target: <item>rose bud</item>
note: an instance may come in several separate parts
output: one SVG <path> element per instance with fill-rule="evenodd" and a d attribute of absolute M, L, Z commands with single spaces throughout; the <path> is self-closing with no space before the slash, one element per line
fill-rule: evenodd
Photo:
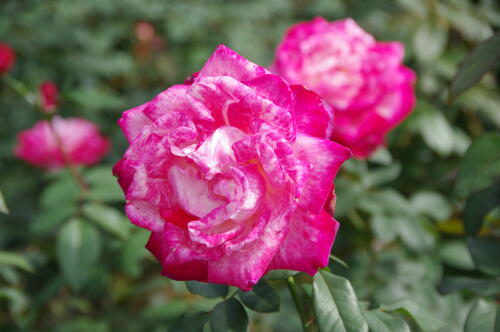
<path fill-rule="evenodd" d="M 113 169 L 127 198 L 126 213 L 133 223 L 152 232 L 147 247 L 163 266 L 162 274 L 176 280 L 195 280 L 236 286 L 248 291 L 268 270 L 285 269 L 302 271 L 312 275 L 328 264 L 330 252 L 339 224 L 325 211 L 332 196 L 333 181 L 341 164 L 350 157 L 350 150 L 328 139 L 332 131 L 332 111 L 316 94 L 300 85 L 290 85 L 284 79 L 249 61 L 225 46 L 219 46 L 198 73 L 182 84 L 172 86 L 148 102 L 123 113 L 119 123 L 130 145 L 122 158 Z"/>
<path fill-rule="evenodd" d="M 7 44 L 3 43 L 0 43 L 0 75 L 7 73 L 13 67 L 15 60 L 15 53 L 11 47 Z"/>
<path fill-rule="evenodd" d="M 46 81 L 39 85 L 38 91 L 42 109 L 46 113 L 54 113 L 57 107 L 58 103 L 58 88 L 52 81 Z"/>
<path fill-rule="evenodd" d="M 277 50 L 272 70 L 286 78 L 291 84 L 303 84 L 317 93 L 331 105 L 335 114 L 335 128 L 332 139 L 352 149 L 354 156 L 358 158 L 366 158 L 378 147 L 385 144 L 385 135 L 407 117 L 415 105 L 414 82 L 416 77 L 413 71 L 403 65 L 404 45 L 398 42 L 378 42 L 369 34 L 364 31 L 351 19 L 329 22 L 319 16 L 312 21 L 298 24 L 289 29 Z"/>
<path fill-rule="evenodd" d="M 49 170 L 55 170 L 65 167 L 66 163 L 70 162 L 75 165 L 91 165 L 97 163 L 108 151 L 110 147 L 110 141 L 101 135 L 97 126 L 89 121 L 81 118 L 65 118 L 55 117 L 52 121 L 52 129 L 48 121 L 41 121 L 35 124 L 35 126 L 19 133 L 17 139 L 17 144 L 14 151 L 16 156 L 36 166 Z M 55 130 L 57 136 L 53 135 Z"/>

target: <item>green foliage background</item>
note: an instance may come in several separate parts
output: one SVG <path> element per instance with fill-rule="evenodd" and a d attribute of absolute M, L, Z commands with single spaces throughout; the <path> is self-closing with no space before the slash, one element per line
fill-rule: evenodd
<path fill-rule="evenodd" d="M 366 162 L 349 161 L 336 180 L 337 203 L 336 217 L 342 225 L 332 253 L 347 263 L 348 268 L 332 259 L 331 272 L 348 278 L 352 285 L 371 330 L 384 331 L 372 323 L 385 312 L 401 312 L 393 317 L 404 318 L 412 330 L 479 331 L 478 322 L 488 323 L 499 309 L 492 301 L 500 292 L 498 253 L 500 216 L 498 208 L 498 176 L 500 112 L 499 77 L 498 65 L 482 81 L 451 104 L 446 103 L 450 83 L 467 53 L 500 28 L 500 10 L 493 0 L 371 0 L 257 0 L 203 0 L 2 0 L 0 7 L 0 40 L 9 43 L 17 52 L 17 62 L 10 75 L 34 90 L 46 78 L 57 83 L 63 94 L 59 111 L 63 116 L 81 116 L 96 122 L 113 141 L 113 150 L 99 166 L 83 171 L 92 188 L 89 201 L 81 203 L 68 173 L 46 174 L 12 157 L 16 133 L 33 125 L 39 118 L 37 111 L 2 80 L 0 84 L 0 187 L 12 213 L 0 216 L 0 330 L 5 331 L 166 331 L 183 313 L 208 312 L 221 300 L 191 294 L 184 284 L 159 276 L 160 266 L 144 248 L 148 233 L 131 226 L 122 213 L 123 198 L 109 171 L 127 146 L 116 122 L 123 110 L 138 105 L 197 71 L 220 42 L 260 65 L 269 65 L 279 40 L 289 25 L 321 15 L 330 20 L 351 17 L 379 40 L 400 40 L 406 44 L 406 64 L 417 72 L 417 106 L 412 116 L 390 135 L 388 147 Z M 248 310 L 251 331 L 301 331 L 300 321 L 282 280 L 269 281 L 282 298 L 279 312 L 263 314 Z M 156 47 L 146 52 L 133 32 L 137 21 L 152 22 L 160 39 Z M 340 282 L 335 279 L 314 280 L 301 274 L 294 278 L 304 284 L 302 298 Z M 470 143 L 487 132 L 490 136 L 472 153 L 466 166 L 459 166 Z M 80 237 L 83 248 L 75 249 L 67 236 Z M 83 250 L 87 259 L 74 261 Z M 200 327 L 207 320 L 199 315 Z M 434 318 L 446 324 L 432 324 Z M 306 308 L 315 305 L 304 300 Z M 426 309 L 423 315 L 415 306 Z"/>

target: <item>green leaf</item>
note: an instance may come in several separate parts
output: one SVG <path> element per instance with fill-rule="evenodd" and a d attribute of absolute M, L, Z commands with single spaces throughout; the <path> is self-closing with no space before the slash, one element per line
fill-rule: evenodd
<path fill-rule="evenodd" d="M 465 59 L 459 69 L 450 86 L 449 101 L 453 101 L 456 97 L 480 81 L 483 76 L 493 67 L 500 57 L 500 31 L 477 46 Z"/>
<path fill-rule="evenodd" d="M 64 221 L 75 213 L 75 204 L 70 204 L 68 205 L 64 205 L 57 207 L 43 208 L 39 213 L 35 215 L 34 219 L 30 222 L 30 230 L 34 236 L 42 235 L 51 231 Z"/>
<path fill-rule="evenodd" d="M 270 281 L 287 279 L 288 277 L 293 276 L 299 273 L 300 272 L 288 270 L 271 270 L 262 278 L 265 280 Z"/>
<path fill-rule="evenodd" d="M 464 210 L 463 212 L 464 226 L 467 235 L 472 236 L 476 236 L 479 232 L 483 224 L 483 222 L 487 214 L 497 206 L 500 202 L 500 181 L 487 188 L 471 194 L 466 200 Z"/>
<path fill-rule="evenodd" d="M 169 328 L 168 332 L 203 332 L 205 324 L 209 321 L 209 313 L 205 312 L 199 312 L 199 313 L 188 315 L 183 315 L 176 320 L 173 325 Z"/>
<path fill-rule="evenodd" d="M 449 155 L 453 152 L 455 147 L 454 134 L 453 130 L 445 116 L 438 110 L 437 110 L 432 106 L 428 104 L 424 104 L 420 107 L 427 107 L 419 116 L 419 130 L 424 140 L 428 147 L 440 155 L 445 157 Z"/>
<path fill-rule="evenodd" d="M 88 198 L 99 201 L 108 202 L 120 202 L 124 200 L 124 195 L 121 189 L 118 184 L 117 180 L 112 174 L 112 165 L 102 166 L 94 167 L 88 170 L 85 177 L 90 186 L 90 189 L 88 194 Z"/>
<path fill-rule="evenodd" d="M 185 311 L 187 306 L 186 302 L 179 300 L 171 300 L 166 303 L 160 305 L 156 305 L 148 307 L 141 313 L 140 319 L 148 321 L 161 321 L 170 320 L 178 317 Z"/>
<path fill-rule="evenodd" d="M 364 311 L 363 314 L 368 324 L 370 331 L 375 332 L 411 332 L 410 328 L 404 319 L 383 312 L 379 310 L 372 310 L 370 311 Z"/>
<path fill-rule="evenodd" d="M 444 279 L 438 287 L 439 292 L 445 294 L 457 291 L 468 290 L 483 296 L 495 295 L 494 294 L 500 293 L 500 281 L 493 279 L 477 279 L 465 277 L 449 277 Z"/>
<path fill-rule="evenodd" d="M 150 233 L 142 229 L 137 229 L 125 242 L 124 240 L 124 245 L 121 258 L 121 265 L 125 273 L 132 277 L 136 277 L 140 276 L 141 272 L 141 268 L 140 261 L 146 256 L 148 252 L 145 248 L 145 245 L 150 235 Z"/>
<path fill-rule="evenodd" d="M 500 175 L 500 134 L 496 133 L 488 133 L 483 135 L 474 141 L 472 143 L 465 154 L 460 166 L 458 178 L 456 185 L 456 191 L 459 196 L 464 197 L 471 193 L 485 188 L 491 185 Z"/>
<path fill-rule="evenodd" d="M 441 55 L 446 46 L 448 34 L 447 30 L 444 29 L 431 22 L 431 20 L 427 20 L 420 24 L 416 30 L 413 42 L 413 47 L 415 54 L 419 60 L 425 63 L 431 62 Z"/>
<path fill-rule="evenodd" d="M 245 292 L 241 290 L 238 291 L 238 295 L 243 304 L 249 308 L 257 312 L 266 313 L 278 311 L 280 306 L 280 299 L 279 295 L 268 283 L 262 280 L 254 286 L 252 290 Z"/>
<path fill-rule="evenodd" d="M 62 208 L 62 206 L 75 204 L 76 201 L 79 195 L 79 190 L 78 186 L 74 182 L 74 181 L 68 178 L 63 178 L 63 179 L 53 183 L 48 186 L 43 192 L 41 196 L 41 205 L 42 209 Z"/>
<path fill-rule="evenodd" d="M 467 318 L 465 323 L 464 332 L 496 332 L 500 331 L 500 305 L 494 302 L 490 302 L 480 299 L 472 308 Z"/>
<path fill-rule="evenodd" d="M 344 332 L 357 332 L 368 331 L 368 325 L 363 316 L 354 291 L 348 280 L 324 271 L 320 271 L 314 276 L 313 289 L 313 303 L 315 315 L 320 331 L 325 332 L 333 331 Z"/>
<path fill-rule="evenodd" d="M 64 277 L 71 287 L 76 291 L 80 290 L 83 285 L 90 275 L 91 270 L 96 263 L 99 256 L 101 246 L 99 234 L 93 225 L 76 218 L 74 218 L 64 225 L 59 232 L 57 239 L 57 250 L 58 262 Z"/>
<path fill-rule="evenodd" d="M 213 332 L 243 332 L 247 331 L 248 321 L 248 317 L 246 312 L 244 308 L 239 301 L 234 298 L 227 301 L 217 304 L 213 310 L 211 315 L 210 324 Z"/>
<path fill-rule="evenodd" d="M 497 255 L 500 251 L 500 241 L 495 238 L 491 238 L 481 237 L 479 238 L 468 238 L 468 246 L 474 262 L 477 268 L 484 273 L 494 276 L 500 276 L 500 261 Z"/>
<path fill-rule="evenodd" d="M 11 287 L 2 287 L 0 290 L 0 299 L 4 298 L 9 301 L 8 306 L 10 312 L 15 318 L 19 320 L 21 313 L 28 309 L 29 301 L 25 294 L 18 289 Z"/>
<path fill-rule="evenodd" d="M 392 164 L 384 167 L 380 167 L 377 169 L 368 173 L 368 174 L 365 178 L 365 180 L 370 187 L 375 187 L 387 183 L 396 179 L 400 175 L 401 171 L 401 165 L 397 163 Z"/>
<path fill-rule="evenodd" d="M 8 214 L 9 212 L 8 208 L 5 201 L 4 197 L 1 190 L 0 191 L 0 213 Z"/>
<path fill-rule="evenodd" d="M 215 298 L 222 297 L 222 298 L 226 297 L 229 290 L 229 287 L 226 285 L 218 284 L 214 284 L 202 282 L 194 281 L 187 281 L 186 284 L 190 292 L 208 298 Z"/>
<path fill-rule="evenodd" d="M 439 250 L 439 254 L 444 263 L 457 268 L 467 270 L 473 270 L 475 269 L 473 261 L 465 241 L 450 241 L 442 244 Z"/>
<path fill-rule="evenodd" d="M 388 216 L 383 214 L 375 214 L 372 218 L 370 224 L 373 230 L 374 234 L 377 239 L 383 243 L 389 243 L 395 240 L 397 235 L 397 223 L 399 222 L 399 218 L 395 217 Z"/>
<path fill-rule="evenodd" d="M 449 204 L 443 196 L 435 192 L 429 191 L 419 191 L 412 196 L 410 202 L 411 205 L 414 210 L 415 211 L 423 215 L 426 215 L 436 220 L 443 220 L 449 217 L 451 213 L 451 210 Z"/>
<path fill-rule="evenodd" d="M 97 203 L 86 203 L 82 208 L 84 215 L 93 221 L 103 229 L 108 232 L 120 238 L 124 239 L 128 237 L 130 229 L 130 224 L 125 216 L 121 213 L 116 210 L 105 205 Z"/>
<path fill-rule="evenodd" d="M 14 266 L 25 270 L 31 272 L 34 270 L 33 265 L 23 256 L 18 254 L 5 251 L 0 251 L 0 266 Z"/>
<path fill-rule="evenodd" d="M 381 309 L 385 311 L 393 311 L 402 313 L 414 319 L 417 324 L 422 330 L 427 331 L 433 331 L 438 330 L 445 327 L 446 323 L 437 318 L 430 312 L 422 306 L 411 300 L 407 299 L 403 299 L 387 305 L 382 305 Z"/>

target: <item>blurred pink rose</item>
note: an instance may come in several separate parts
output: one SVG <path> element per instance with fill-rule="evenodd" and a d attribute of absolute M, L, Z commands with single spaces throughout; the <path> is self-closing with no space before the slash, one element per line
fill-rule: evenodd
<path fill-rule="evenodd" d="M 332 139 L 351 148 L 355 157 L 364 158 L 368 156 L 379 146 L 384 144 L 385 135 L 408 115 L 414 107 L 415 99 L 413 84 L 416 76 L 410 69 L 402 65 L 405 46 L 398 42 L 378 42 L 369 34 L 363 31 L 351 18 L 330 23 L 319 16 L 312 21 L 295 25 L 287 33 L 276 52 L 276 58 L 272 67 L 276 73 L 285 77 L 293 84 L 303 84 L 323 97 L 333 107 L 335 115 L 335 129 Z"/>
<path fill-rule="evenodd" d="M 97 163 L 107 152 L 110 146 L 109 140 L 101 135 L 96 125 L 84 119 L 76 118 L 69 118 L 65 119 L 56 117 L 52 120 L 53 127 L 58 135 L 59 140 L 54 136 L 48 121 L 40 121 L 32 128 L 23 131 L 18 134 L 18 142 L 14 152 L 16 156 L 32 164 L 45 169 L 54 170 L 64 167 L 66 162 L 65 157 L 71 162 L 76 165 L 89 165 Z M 62 153 L 58 143 L 61 143 L 64 153 Z"/>
<path fill-rule="evenodd" d="M 11 69 L 14 64 L 15 60 L 15 53 L 11 47 L 7 44 L 3 43 L 0 43 L 0 75 L 7 73 Z"/>
<path fill-rule="evenodd" d="M 314 274 L 318 268 L 327 265 L 338 224 L 324 209 L 331 195 L 333 180 L 340 166 L 351 155 L 348 149 L 327 139 L 332 131 L 332 114 L 330 108 L 314 93 L 298 85 L 290 86 L 284 79 L 249 61 L 224 46 L 219 46 L 200 71 L 191 77 L 185 84 L 172 86 L 149 102 L 123 113 L 119 123 L 130 144 L 122 160 L 115 165 L 114 172 L 127 197 L 126 213 L 133 223 L 152 231 L 147 247 L 163 265 L 163 274 L 177 280 L 194 280 L 233 285 L 248 291 L 269 269 L 292 269 Z"/>
<path fill-rule="evenodd" d="M 41 103 L 42 110 L 46 113 L 53 113 L 57 107 L 58 103 L 58 88 L 53 82 L 49 81 L 45 81 L 38 87 L 38 92 Z"/>

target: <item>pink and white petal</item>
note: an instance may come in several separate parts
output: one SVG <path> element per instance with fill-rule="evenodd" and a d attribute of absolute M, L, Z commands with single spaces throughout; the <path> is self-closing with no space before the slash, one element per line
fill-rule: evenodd
<path fill-rule="evenodd" d="M 227 199 L 228 203 L 214 210 L 201 219 L 190 222 L 188 226 L 190 237 L 193 241 L 203 244 L 211 248 L 224 243 L 226 247 L 231 245 L 228 241 L 254 227 L 252 215 L 258 211 L 266 192 L 265 181 L 261 175 L 256 165 L 247 165 L 239 169 L 231 167 L 227 175 L 231 174 L 233 178 L 221 178 L 217 179 L 213 186 L 213 192 Z"/>
<path fill-rule="evenodd" d="M 148 106 L 149 102 L 146 103 L 131 109 L 123 112 L 122 116 L 118 121 L 118 123 L 129 143 L 130 143 L 137 137 L 144 127 L 151 124 L 153 122 L 143 113 L 144 109 Z"/>
<path fill-rule="evenodd" d="M 163 267 L 162 274 L 175 280 L 194 280 L 206 282 L 208 279 L 208 261 L 202 258 L 195 252 L 186 245 L 187 238 L 183 238 L 180 230 L 174 233 L 173 231 L 157 232 L 152 233 L 146 247 L 157 259 Z M 174 247 L 172 247 L 172 237 L 175 237 L 179 243 Z"/>
<path fill-rule="evenodd" d="M 218 127 L 193 153 L 188 155 L 188 158 L 192 159 L 198 166 L 207 179 L 211 179 L 215 174 L 222 173 L 228 166 L 236 161 L 232 147 L 233 144 L 238 141 L 243 139 L 246 135 L 239 128 L 228 126 Z"/>
<path fill-rule="evenodd" d="M 295 109 L 296 129 L 297 133 L 323 138 L 329 139 L 333 131 L 334 119 L 333 110 L 322 98 L 312 91 L 307 89 L 303 86 L 299 85 L 293 85 L 292 89 L 295 99 Z"/>
<path fill-rule="evenodd" d="M 300 271 L 312 275 L 316 273 L 318 269 L 328 265 L 329 257 L 334 240 L 339 227 L 339 223 L 323 210 L 319 215 L 314 215 L 299 208 L 292 217 L 291 227 L 285 240 L 269 266 L 268 270 L 279 269 L 284 269 Z"/>
<path fill-rule="evenodd" d="M 208 281 L 210 282 L 226 284 L 235 286 L 247 291 L 255 285 L 268 269 L 270 263 L 281 245 L 290 227 L 290 216 L 287 210 L 277 214 L 270 208 L 262 209 L 262 214 L 260 218 L 265 218 L 267 221 L 264 231 L 257 239 L 240 250 L 236 251 L 229 255 L 224 255 L 220 260 L 209 262 L 208 269 Z"/>
<path fill-rule="evenodd" d="M 165 222 L 161 216 L 158 207 L 152 204 L 145 200 L 134 200 L 127 203 L 125 207 L 125 211 L 128 217 L 132 223 L 138 226 L 149 230 L 153 232 L 158 232 L 163 230 Z"/>
<path fill-rule="evenodd" d="M 208 183 L 194 166 L 190 165 L 173 165 L 168 171 L 167 177 L 173 191 L 175 199 L 180 207 L 189 214 L 202 218 L 218 207 L 223 206 L 226 201 L 216 196 L 209 190 Z"/>
<path fill-rule="evenodd" d="M 125 158 L 121 158 L 114 166 L 112 172 L 114 176 L 118 178 L 118 182 L 122 189 L 125 194 L 126 194 L 131 183 L 132 183 L 135 172 L 134 166 L 131 166 L 132 162 Z"/>
<path fill-rule="evenodd" d="M 349 149 L 337 143 L 314 137 L 305 135 L 298 135 L 293 147 L 295 156 L 304 163 L 308 164 L 311 170 L 299 201 L 299 206 L 307 210 L 312 213 L 317 214 L 322 210 L 333 186 L 333 181 L 342 163 L 351 157 L 351 153 Z"/>
<path fill-rule="evenodd" d="M 234 78 L 239 81 L 247 81 L 269 73 L 266 69 L 251 62 L 224 45 L 219 45 L 207 61 L 199 72 L 197 77 L 198 79 L 210 76 L 229 76 Z"/>
<path fill-rule="evenodd" d="M 159 94 L 147 104 L 143 111 L 152 121 L 155 121 L 164 115 L 170 112 L 183 109 L 187 105 L 186 98 L 186 93 L 189 87 L 188 85 L 174 85 Z"/>
<path fill-rule="evenodd" d="M 250 81 L 242 82 L 246 85 L 252 88 L 258 95 L 267 99 L 271 101 L 276 105 L 280 107 L 291 111 L 293 108 L 293 95 L 289 85 L 281 76 L 271 74 L 267 74 L 259 77 Z"/>

